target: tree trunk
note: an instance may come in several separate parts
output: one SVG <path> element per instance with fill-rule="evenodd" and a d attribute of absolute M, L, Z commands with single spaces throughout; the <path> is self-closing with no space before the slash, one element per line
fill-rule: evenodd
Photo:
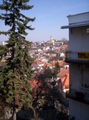
<path fill-rule="evenodd" d="M 9 120 L 11 118 L 12 114 L 11 113 L 11 109 L 9 107 L 5 107 L 4 110 L 4 120 Z M 0 118 L 0 120 L 1 120 L 1 119 Z"/>
<path fill-rule="evenodd" d="M 16 120 L 16 110 L 15 103 L 15 99 L 13 100 L 12 113 L 12 120 Z"/>
<path fill-rule="evenodd" d="M 16 112 L 14 112 L 12 119 L 12 120 L 16 120 Z"/>
<path fill-rule="evenodd" d="M 36 112 L 36 111 L 33 106 L 31 106 L 29 107 L 33 110 L 34 116 L 34 120 L 38 120 L 38 116 Z"/>

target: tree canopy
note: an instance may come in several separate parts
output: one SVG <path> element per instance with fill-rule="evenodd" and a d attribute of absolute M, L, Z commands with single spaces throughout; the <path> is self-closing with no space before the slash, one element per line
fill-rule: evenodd
<path fill-rule="evenodd" d="M 24 105 L 22 104 L 30 104 L 31 96 L 31 92 L 29 82 L 28 82 L 31 78 L 32 72 L 31 65 L 33 60 L 32 59 L 28 52 L 30 51 L 28 51 L 30 44 L 30 42 L 26 41 L 25 36 L 27 35 L 27 31 L 25 30 L 33 30 L 33 28 L 27 23 L 32 22 L 36 19 L 35 18 L 31 18 L 26 16 L 23 14 L 23 10 L 29 10 L 33 8 L 34 7 L 28 4 L 30 0 L 2 0 L 2 4 L 0 6 L 0 10 L 4 11 L 0 14 L 0 19 L 4 21 L 5 26 L 9 26 L 9 30 L 5 31 L 0 31 L 0 34 L 8 35 L 10 40 L 6 41 L 6 45 L 2 46 L 0 46 L 0 61 L 1 66 L 0 71 L 0 95 L 5 103 L 7 103 L 15 108 L 16 108 L 16 106 L 20 107 Z M 2 64 L 2 63 L 4 59 L 4 64 Z"/>

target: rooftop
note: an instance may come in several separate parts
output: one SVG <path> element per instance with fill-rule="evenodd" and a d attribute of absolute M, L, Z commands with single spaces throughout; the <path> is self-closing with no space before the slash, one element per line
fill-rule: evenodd
<path fill-rule="evenodd" d="M 82 27 L 89 26 L 89 12 L 84 12 L 86 13 L 82 13 L 73 15 L 69 15 L 68 17 L 69 25 L 60 27 L 63 29 L 69 28 Z"/>

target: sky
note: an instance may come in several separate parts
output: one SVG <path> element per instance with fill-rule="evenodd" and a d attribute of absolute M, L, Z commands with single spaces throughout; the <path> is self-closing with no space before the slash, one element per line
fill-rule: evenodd
<path fill-rule="evenodd" d="M 50 36 L 53 36 L 54 39 L 59 40 L 64 38 L 68 39 L 68 30 L 61 29 L 61 26 L 68 25 L 68 21 L 67 16 L 71 14 L 71 15 L 74 14 L 85 12 L 89 12 L 89 0 L 30 0 L 29 4 L 32 5 L 34 5 L 34 8 L 32 10 L 28 11 L 24 11 L 24 14 L 31 17 L 36 17 L 36 20 L 34 22 L 30 23 L 30 24 L 36 29 L 32 31 L 28 31 L 28 35 L 27 38 L 26 36 L 27 40 L 34 41 L 48 41 L 50 38 Z M 8 28 L 5 27 L 4 26 L 0 20 L 0 30 L 4 30 Z M 5 37 L 1 35 L 0 38 L 0 40 L 4 40 L 8 37 Z"/>

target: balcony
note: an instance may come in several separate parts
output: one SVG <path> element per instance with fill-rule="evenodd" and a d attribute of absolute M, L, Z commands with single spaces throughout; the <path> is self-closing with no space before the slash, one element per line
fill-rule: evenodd
<path fill-rule="evenodd" d="M 82 103 L 87 104 L 89 105 L 89 94 L 87 93 L 80 92 L 75 90 L 71 90 L 67 96 L 69 98 Z"/>
<path fill-rule="evenodd" d="M 80 64 L 78 63 L 83 64 L 89 64 L 89 52 L 77 52 L 67 51 L 66 53 L 65 62 L 72 63 L 77 63 Z"/>

